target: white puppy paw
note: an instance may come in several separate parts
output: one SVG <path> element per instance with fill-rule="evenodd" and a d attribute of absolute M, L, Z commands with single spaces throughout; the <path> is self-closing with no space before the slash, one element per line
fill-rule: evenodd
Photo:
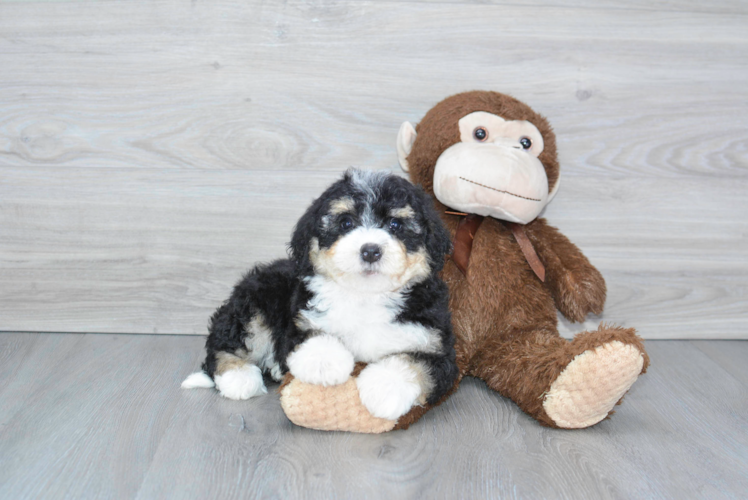
<path fill-rule="evenodd" d="M 214 376 L 215 384 L 221 395 L 227 398 L 235 400 L 244 400 L 267 393 L 260 369 L 256 365 L 246 364 L 240 368 L 229 370 L 220 375 Z"/>
<path fill-rule="evenodd" d="M 283 374 L 280 367 L 278 363 L 275 363 L 270 370 L 270 374 L 273 379 L 274 380 L 278 382 L 282 381 L 283 377 Z"/>
<path fill-rule="evenodd" d="M 309 338 L 287 357 L 287 363 L 289 370 L 293 376 L 306 383 L 327 386 L 343 384 L 349 377 L 354 367 L 354 360 L 353 356 L 338 339 L 329 335 L 320 335 Z"/>
<path fill-rule="evenodd" d="M 417 378 L 417 373 L 403 358 L 391 357 L 367 366 L 356 379 L 360 400 L 373 416 L 390 420 L 395 420 L 409 411 L 421 394 L 421 388 Z"/>

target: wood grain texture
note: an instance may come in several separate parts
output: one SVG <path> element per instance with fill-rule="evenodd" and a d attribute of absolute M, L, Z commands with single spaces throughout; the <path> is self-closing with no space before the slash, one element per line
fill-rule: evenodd
<path fill-rule="evenodd" d="M 44 331 L 182 333 L 204 334 L 209 314 L 227 297 L 232 286 L 253 263 L 282 257 L 294 223 L 308 204 L 339 172 L 318 172 L 300 176 L 292 172 L 135 169 L 110 169 L 105 177 L 96 169 L 76 169 L 73 176 L 68 169 L 36 167 L 29 169 L 0 169 L 5 194 L 0 201 L 0 254 L 15 257 L 0 273 L 5 286 L 0 289 L 0 307 L 4 329 Z M 748 212 L 748 181 L 715 179 L 706 184 L 691 178 L 671 179 L 667 196 L 659 195 L 660 183 L 629 177 L 576 177 L 566 181 L 561 192 L 545 215 L 586 252 L 608 279 L 609 297 L 605 313 L 577 326 L 561 320 L 561 331 L 567 336 L 605 320 L 636 327 L 648 338 L 744 337 L 748 267 L 747 223 L 741 219 L 712 224 L 714 215 L 725 203 L 740 212 Z M 672 204 L 679 198 L 694 199 L 687 215 Z M 29 255 L 28 248 L 40 249 Z"/>
<path fill-rule="evenodd" d="M 160 0 L 153 2 L 0 2 L 0 326 L 0 330 L 169 333 L 204 333 L 207 317 L 250 263 L 282 256 L 293 224 L 308 202 L 349 165 L 395 170 L 394 138 L 401 120 L 417 121 L 435 102 L 452 93 L 475 88 L 495 89 L 516 95 L 547 116 L 557 131 L 563 174 L 561 192 L 546 213 L 603 271 L 610 289 L 605 319 L 637 327 L 649 338 L 747 338 L 748 293 L 745 286 L 748 237 L 745 220 L 748 173 L 748 66 L 747 12 L 744 3 L 726 0 L 705 5 L 690 0 L 622 3 L 567 0 L 520 5 L 503 2 L 195 2 Z M 593 325 L 601 318 L 592 318 L 584 325 L 561 324 L 564 336 Z"/>
<path fill-rule="evenodd" d="M 745 342 L 737 341 L 711 343 L 707 341 L 696 341 L 692 344 L 699 349 L 722 368 L 745 386 L 748 387 L 748 376 L 743 369 L 747 355 Z"/>
<path fill-rule="evenodd" d="M 160 337 L 21 334 L 1 334 L 0 339 L 19 342 L 26 347 L 26 354 L 0 393 L 0 440 L 3 444 L 0 450 L 0 498 L 134 498 L 174 410 L 179 382 L 176 378 L 180 368 L 198 363 L 202 341 L 197 338 L 164 336 Z"/>
<path fill-rule="evenodd" d="M 202 339 L 187 336 L 0 334 L 0 359 L 17 359 L 25 353 L 5 388 L 0 388 L 0 497 L 22 500 L 29 498 L 360 498 L 684 498 L 741 498 L 748 489 L 748 386 L 737 379 L 748 377 L 746 363 L 735 364 L 732 374 L 704 353 L 704 347 L 748 357 L 748 342 L 649 341 L 652 369 L 636 383 L 613 418 L 589 429 L 573 431 L 543 428 L 476 379 L 468 378 L 453 397 L 408 429 L 374 436 L 315 431 L 293 426 L 282 413 L 276 392 L 241 403 L 224 399 L 212 390 L 180 390 L 179 381 L 199 366 Z"/>
<path fill-rule="evenodd" d="M 746 39 L 744 17 L 727 14 L 652 12 L 633 9 L 598 9 L 375 2 L 291 2 L 280 4 L 159 1 L 142 4 L 96 3 L 4 4 L 0 25 L 4 67 L 0 97 L 4 110 L 0 125 L 2 159 L 14 165 L 294 169 L 341 167 L 353 163 L 394 164 L 394 135 L 402 119 L 417 121 L 432 104 L 451 93 L 474 88 L 497 89 L 517 95 L 548 116 L 560 134 L 562 159 L 574 162 L 572 168 L 661 173 L 689 172 L 745 175 L 744 118 Z"/>
<path fill-rule="evenodd" d="M 685 12 L 710 14 L 717 13 L 742 14 L 748 13 L 748 7 L 739 0 L 723 0 L 706 3 L 695 0 L 655 0 L 651 1 L 641 0 L 631 0 L 624 3 L 618 0 L 558 0 L 550 3 L 546 0 L 527 0 L 522 2 L 522 6 L 529 6 L 537 10 L 545 8 L 551 5 L 571 9 L 587 9 L 638 10 L 664 12 Z M 495 6 L 514 6 L 518 4 L 510 0 L 407 0 L 412 3 L 438 3 L 484 5 Z"/>

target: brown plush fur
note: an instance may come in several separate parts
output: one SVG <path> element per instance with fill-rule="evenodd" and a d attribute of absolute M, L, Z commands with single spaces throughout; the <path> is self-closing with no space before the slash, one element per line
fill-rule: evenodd
<path fill-rule="evenodd" d="M 546 269 L 545 284 L 535 276 L 509 229 L 499 220 L 487 217 L 475 236 L 468 272 L 465 277 L 451 261 L 445 267 L 442 277 L 450 287 L 450 308 L 452 312 L 460 379 L 466 375 L 481 378 L 493 389 L 517 403 L 519 407 L 544 425 L 557 427 L 543 409 L 544 396 L 553 382 L 574 357 L 588 350 L 615 340 L 635 346 L 644 356 L 643 374 L 649 362 L 641 340 L 633 330 L 601 325 L 598 330 L 579 334 L 570 342 L 558 335 L 556 309 L 571 321 L 582 321 L 590 313 L 602 313 L 606 295 L 605 283 L 601 275 L 575 245 L 543 219 L 537 219 L 526 225 L 526 231 Z M 527 120 L 534 124 L 543 136 L 545 147 L 539 158 L 545 167 L 551 191 L 558 181 L 559 171 L 554 134 L 547 120 L 516 99 L 499 93 L 477 91 L 460 94 L 446 99 L 430 110 L 416 128 L 418 134 L 408 157 L 411 179 L 433 195 L 432 178 L 436 161 L 444 150 L 460 141 L 457 121 L 471 112 L 484 111 L 496 114 L 508 120 Z M 397 428 L 405 428 L 420 418 L 429 408 L 416 408 L 399 420 Z M 454 236 L 460 216 L 444 214 L 443 219 Z M 442 213 L 448 208 L 434 200 Z"/>
<path fill-rule="evenodd" d="M 557 183 L 559 175 L 559 166 L 557 158 L 555 136 L 547 120 L 523 103 L 512 97 L 495 92 L 475 91 L 455 95 L 443 100 L 430 110 L 416 127 L 417 137 L 408 158 L 411 181 L 421 185 L 428 192 L 433 194 L 433 174 L 437 159 L 443 151 L 460 140 L 460 134 L 457 123 L 463 116 L 478 111 L 493 113 L 509 120 L 526 120 L 534 124 L 542 135 L 544 142 L 544 149 L 538 159 L 545 165 L 550 190 Z"/>

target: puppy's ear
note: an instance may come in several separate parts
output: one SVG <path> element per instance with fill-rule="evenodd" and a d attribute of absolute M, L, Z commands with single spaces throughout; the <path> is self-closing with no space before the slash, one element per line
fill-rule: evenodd
<path fill-rule="evenodd" d="M 346 187 L 351 182 L 353 169 L 348 169 L 342 178 L 327 188 L 310 206 L 296 224 L 289 245 L 289 256 L 296 264 L 297 272 L 304 273 L 310 271 L 312 267 L 309 256 L 311 240 L 319 235 L 321 220 L 327 208 L 327 201 L 339 198 L 347 193 Z"/>
<path fill-rule="evenodd" d="M 318 219 L 318 214 L 322 203 L 321 199 L 316 199 L 299 220 L 294 228 L 291 240 L 289 244 L 289 256 L 291 260 L 295 262 L 297 271 L 301 272 L 310 267 L 309 250 L 310 252 L 310 243 L 316 232 L 316 227 Z"/>
<path fill-rule="evenodd" d="M 450 254 L 452 250 L 452 243 L 450 234 L 434 206 L 433 199 L 423 191 L 421 187 L 417 186 L 421 208 L 426 220 L 426 228 L 427 232 L 426 239 L 427 251 L 432 261 L 432 268 L 434 272 L 438 272 L 443 268 L 446 256 Z"/>

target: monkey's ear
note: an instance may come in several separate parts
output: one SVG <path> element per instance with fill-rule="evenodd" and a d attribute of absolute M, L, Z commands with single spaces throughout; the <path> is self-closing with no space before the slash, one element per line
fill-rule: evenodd
<path fill-rule="evenodd" d="M 415 128 L 411 123 L 406 121 L 402 123 L 398 132 L 397 139 L 397 145 L 398 161 L 403 171 L 408 172 L 409 170 L 409 166 L 407 161 L 407 157 L 410 153 L 417 134 Z"/>
<path fill-rule="evenodd" d="M 560 178 L 557 178 L 556 183 L 549 194 L 546 204 L 550 203 L 557 193 L 559 188 L 560 182 Z"/>

